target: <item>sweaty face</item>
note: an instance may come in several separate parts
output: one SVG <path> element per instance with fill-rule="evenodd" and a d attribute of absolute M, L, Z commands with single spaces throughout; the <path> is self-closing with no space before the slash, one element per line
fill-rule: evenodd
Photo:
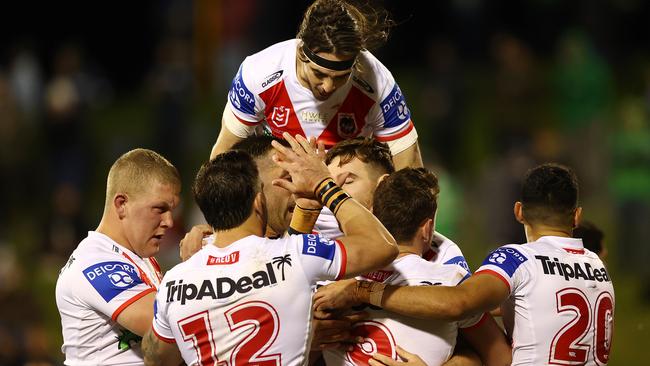
<path fill-rule="evenodd" d="M 266 236 L 276 236 L 281 235 L 288 229 L 295 204 L 294 200 L 290 192 L 280 187 L 272 185 L 273 179 L 290 179 L 289 173 L 276 165 L 271 159 L 273 151 L 270 151 L 262 157 L 256 160 L 261 180 L 263 184 L 263 190 L 266 201 L 266 205 L 268 214 L 267 220 L 267 231 Z"/>
<path fill-rule="evenodd" d="M 355 157 L 348 163 L 339 166 L 340 161 L 340 157 L 335 157 L 328 166 L 329 171 L 337 182 L 340 182 L 340 178 L 345 176 L 345 180 L 341 186 L 349 195 L 365 207 L 370 208 L 372 204 L 373 198 L 379 179 L 383 173 L 379 172 L 373 165 L 367 164 Z"/>
<path fill-rule="evenodd" d="M 125 204 L 125 215 L 122 222 L 126 238 L 132 249 L 137 255 L 144 258 L 153 256 L 157 254 L 159 250 L 161 240 L 167 229 L 173 226 L 172 210 L 179 204 L 179 187 L 169 184 L 162 184 L 156 181 L 152 184 L 149 184 L 145 191 L 133 196 L 130 196 Z"/>
<path fill-rule="evenodd" d="M 298 60 L 298 77 L 302 85 L 310 89 L 316 99 L 322 101 L 326 100 L 339 88 L 347 82 L 351 73 L 351 69 L 340 71 L 336 71 L 321 67 L 312 62 L 305 62 Z M 341 57 L 332 53 L 318 52 L 317 55 L 323 58 L 334 61 L 345 61 L 351 59 L 348 57 Z"/>

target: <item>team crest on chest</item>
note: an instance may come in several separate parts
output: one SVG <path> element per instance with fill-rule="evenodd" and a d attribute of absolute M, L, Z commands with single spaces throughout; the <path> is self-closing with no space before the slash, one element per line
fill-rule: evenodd
<path fill-rule="evenodd" d="M 271 115 L 271 122 L 277 127 L 283 127 L 287 125 L 290 112 L 291 109 L 287 107 L 283 106 L 275 106 L 277 107 L 273 107 L 273 111 Z"/>
<path fill-rule="evenodd" d="M 359 129 L 355 117 L 354 113 L 339 113 L 338 118 L 337 131 L 339 136 L 343 138 L 351 138 L 357 135 Z"/>

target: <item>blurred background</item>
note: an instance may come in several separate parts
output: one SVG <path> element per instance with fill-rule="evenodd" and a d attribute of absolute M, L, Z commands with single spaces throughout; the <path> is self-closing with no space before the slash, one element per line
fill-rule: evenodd
<path fill-rule="evenodd" d="M 540 162 L 554 161 L 573 166 L 580 180 L 584 217 L 603 230 L 607 263 L 616 288 L 616 318 L 611 365 L 642 365 L 650 358 L 650 70 L 650 2 L 640 0 L 578 1 L 544 0 L 515 1 L 447 0 L 432 2 L 386 0 L 383 4 L 398 22 L 387 44 L 373 53 L 393 72 L 412 111 L 425 163 L 440 176 L 442 187 L 437 229 L 459 243 L 474 270 L 490 250 L 502 244 L 526 241 L 521 226 L 513 219 L 512 208 L 523 173 Z M 147 147 L 162 153 L 178 167 L 183 179 L 182 205 L 176 210 L 176 221 L 160 257 L 165 270 L 178 262 L 177 243 L 191 225 L 202 221 L 188 190 L 196 171 L 209 154 L 217 135 L 229 85 L 244 57 L 276 42 L 294 37 L 303 12 L 311 1 L 233 0 L 165 0 L 119 2 L 41 2 L 21 1 L 4 4 L 0 16 L 0 365 L 57 365 L 62 363 L 60 322 L 54 299 L 54 287 L 59 269 L 88 230 L 95 230 L 102 213 L 106 175 L 113 160 L 134 147 Z"/>

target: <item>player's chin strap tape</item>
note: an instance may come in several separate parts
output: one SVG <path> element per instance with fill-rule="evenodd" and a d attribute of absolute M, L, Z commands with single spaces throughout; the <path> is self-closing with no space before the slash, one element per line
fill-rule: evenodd
<path fill-rule="evenodd" d="M 328 207 L 335 215 L 343 202 L 344 202 L 351 197 L 345 192 L 334 182 L 332 178 L 326 178 L 318 184 L 315 190 L 315 194 L 317 198 L 323 205 Z"/>
<path fill-rule="evenodd" d="M 330 70 L 339 71 L 343 71 L 351 69 L 356 59 L 357 58 L 353 58 L 349 60 L 341 61 L 334 61 L 325 59 L 317 55 L 312 51 L 303 43 L 302 49 L 306 57 L 312 62 L 322 67 Z"/>
<path fill-rule="evenodd" d="M 320 213 L 321 209 L 311 209 L 303 208 L 297 205 L 296 205 L 294 209 L 288 233 L 292 235 L 301 234 L 307 234 L 311 233 L 315 224 Z"/>

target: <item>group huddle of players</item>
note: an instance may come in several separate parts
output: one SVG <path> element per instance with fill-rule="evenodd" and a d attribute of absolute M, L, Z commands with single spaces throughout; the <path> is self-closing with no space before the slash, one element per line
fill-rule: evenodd
<path fill-rule="evenodd" d="M 542 365 L 607 365 L 613 335 L 614 295 L 611 279 L 602 261 L 571 234 L 581 219 L 577 180 L 570 168 L 550 163 L 531 168 L 522 180 L 521 196 L 512 209 L 526 234 L 527 244 L 507 244 L 491 252 L 473 274 L 458 245 L 435 229 L 439 189 L 436 174 L 423 168 L 416 132 L 403 94 L 389 71 L 367 50 L 387 37 L 381 12 L 369 12 L 341 0 L 316 0 L 306 11 L 297 38 L 279 43 L 244 59 L 232 83 L 219 134 L 208 162 L 200 167 L 191 189 L 207 224 L 195 226 L 179 244 L 182 262 L 163 274 L 155 259 L 163 235 L 174 223 L 172 212 L 179 204 L 180 176 L 176 168 L 157 152 L 136 148 L 117 159 L 108 174 L 104 212 L 100 224 L 73 252 L 57 280 L 56 299 L 61 319 L 67 365 L 241 365 L 245 364 L 276 365 L 321 364 L 334 365 Z"/>

